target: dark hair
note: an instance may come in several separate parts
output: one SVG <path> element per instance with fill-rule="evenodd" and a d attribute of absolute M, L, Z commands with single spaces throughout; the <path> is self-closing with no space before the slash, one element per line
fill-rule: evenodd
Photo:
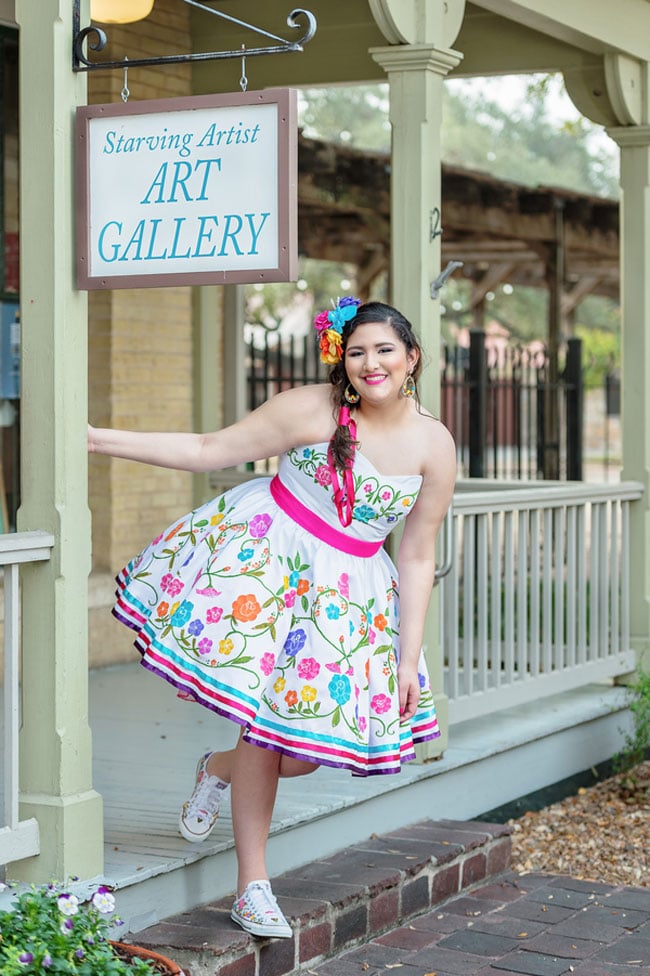
<path fill-rule="evenodd" d="M 407 352 L 417 351 L 417 361 L 412 373 L 414 380 L 418 380 L 422 367 L 422 350 L 409 321 L 395 308 L 385 303 L 373 301 L 360 305 L 354 318 L 344 325 L 342 336 L 342 348 L 341 359 L 330 369 L 329 380 L 332 385 L 332 401 L 337 418 L 340 407 L 346 404 L 344 393 L 350 382 L 345 367 L 345 349 L 350 338 L 359 326 L 370 323 L 379 323 L 389 325 L 406 348 Z M 336 466 L 342 470 L 351 463 L 355 447 L 348 427 L 338 425 L 330 442 L 331 451 Z"/>

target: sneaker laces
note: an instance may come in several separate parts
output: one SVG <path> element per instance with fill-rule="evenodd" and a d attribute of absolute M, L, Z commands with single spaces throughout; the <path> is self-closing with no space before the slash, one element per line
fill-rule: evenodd
<path fill-rule="evenodd" d="M 261 916 L 268 915 L 272 915 L 278 918 L 284 918 L 270 887 L 270 882 L 266 881 L 256 881 L 250 883 L 247 888 L 246 893 L 250 900 L 251 906 L 255 912 Z"/>
<path fill-rule="evenodd" d="M 220 780 L 215 776 L 211 776 L 206 773 L 200 783 L 195 789 L 188 802 L 187 813 L 192 816 L 200 814 L 207 816 L 211 816 L 218 810 L 220 803 L 222 789 L 220 785 Z"/>

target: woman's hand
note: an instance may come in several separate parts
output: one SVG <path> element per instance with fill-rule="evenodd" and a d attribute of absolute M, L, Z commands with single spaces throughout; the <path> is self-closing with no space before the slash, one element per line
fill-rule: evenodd
<path fill-rule="evenodd" d="M 88 424 L 87 437 L 87 449 L 89 453 L 94 453 L 95 449 L 94 444 L 94 440 L 95 428 Z"/>
<path fill-rule="evenodd" d="M 397 674 L 398 678 L 398 688 L 400 715 L 400 722 L 410 721 L 415 714 L 420 697 L 421 692 L 417 667 L 406 664 L 400 664 Z"/>

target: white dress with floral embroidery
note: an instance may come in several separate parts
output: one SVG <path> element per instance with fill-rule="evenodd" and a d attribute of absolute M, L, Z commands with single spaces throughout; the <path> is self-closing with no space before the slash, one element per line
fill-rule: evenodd
<path fill-rule="evenodd" d="M 370 557 L 348 554 L 309 534 L 278 507 L 269 490 L 270 478 L 260 478 L 245 483 L 208 502 L 166 530 L 119 574 L 115 615 L 138 633 L 135 641 L 144 665 L 199 703 L 243 725 L 247 741 L 311 762 L 345 768 L 358 775 L 399 772 L 402 763 L 414 758 L 414 742 L 438 737 L 439 732 L 424 659 L 420 658 L 419 675 L 422 694 L 414 720 L 400 724 L 396 671 L 399 654 L 399 603 L 395 568 L 383 548 Z M 382 541 L 415 503 L 421 483 L 420 476 L 382 476 L 359 451 L 354 462 L 355 504 L 352 524 L 343 530 L 334 505 L 325 443 L 292 450 L 280 459 L 279 478 L 295 498 L 338 531 L 367 542 Z"/>

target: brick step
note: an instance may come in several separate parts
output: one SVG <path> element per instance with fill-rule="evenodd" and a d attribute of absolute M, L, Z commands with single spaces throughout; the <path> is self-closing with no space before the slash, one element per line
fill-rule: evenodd
<path fill-rule="evenodd" d="M 171 917 L 130 937 L 128 941 L 157 951 L 177 962 L 189 976 L 286 976 L 303 971 L 344 950 L 364 942 L 504 872 L 509 867 L 511 854 L 510 826 L 446 820 L 427 820 L 362 842 L 272 879 L 273 890 L 294 931 L 292 940 L 255 939 L 242 931 L 229 919 L 233 896 Z"/>

